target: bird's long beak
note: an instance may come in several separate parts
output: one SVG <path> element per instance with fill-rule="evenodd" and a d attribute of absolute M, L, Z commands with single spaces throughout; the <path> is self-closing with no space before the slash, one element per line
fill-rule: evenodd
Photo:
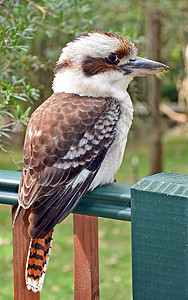
<path fill-rule="evenodd" d="M 125 73 L 124 74 L 124 75 L 137 76 L 145 76 L 155 74 L 169 69 L 169 67 L 167 65 L 154 61 L 139 57 L 135 57 L 137 58 L 135 60 L 131 60 L 124 64 L 119 65 L 118 68 Z"/>

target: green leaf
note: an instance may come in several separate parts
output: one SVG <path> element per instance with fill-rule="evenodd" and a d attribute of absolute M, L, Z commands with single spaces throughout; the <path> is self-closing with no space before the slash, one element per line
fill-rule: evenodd
<path fill-rule="evenodd" d="M 19 120 L 21 116 L 22 115 L 22 111 L 20 105 L 17 105 L 17 115 Z"/>
<path fill-rule="evenodd" d="M 15 94 L 12 95 L 12 96 L 17 99 L 20 100 L 25 101 L 26 103 L 27 99 L 19 95 Z"/>
<path fill-rule="evenodd" d="M 3 85 L 8 89 L 12 88 L 5 82 L 3 81 L 0 83 Z"/>
<path fill-rule="evenodd" d="M 14 115 L 8 111 L 4 111 L 6 110 L 2 111 L 2 112 L 0 110 L 0 115 L 2 113 L 3 115 L 7 115 L 12 118 L 14 118 Z"/>
<path fill-rule="evenodd" d="M 4 131 L 0 131 L 0 136 L 4 136 L 10 139 L 12 139 L 9 134 L 5 133 Z"/>
<path fill-rule="evenodd" d="M 28 107 L 24 113 L 23 112 L 22 118 L 26 118 L 29 113 L 31 109 L 31 107 Z"/>
<path fill-rule="evenodd" d="M 14 127 L 13 130 L 13 132 L 15 132 L 17 128 L 20 123 L 18 122 L 17 122 Z"/>

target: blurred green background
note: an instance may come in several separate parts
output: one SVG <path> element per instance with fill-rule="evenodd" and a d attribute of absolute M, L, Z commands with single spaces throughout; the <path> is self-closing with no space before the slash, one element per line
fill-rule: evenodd
<path fill-rule="evenodd" d="M 64 45 L 76 36 L 91 30 L 103 30 L 116 32 L 134 41 L 139 51 L 140 56 L 148 57 L 149 33 L 149 17 L 151 12 L 156 11 L 160 12 L 160 60 L 170 66 L 170 71 L 159 78 L 160 82 L 161 96 L 158 100 L 159 108 L 159 115 L 158 122 L 161 128 L 162 160 L 162 171 L 188 174 L 188 125 L 187 121 L 188 109 L 188 93 L 184 86 L 187 86 L 188 58 L 186 54 L 188 35 L 187 21 L 188 9 L 186 0 L 176 1 L 172 0 L 154 1 L 127 0 L 105 1 L 78 1 L 74 0 L 66 1 L 51 0 L 47 1 L 11 1 L 0 1 L 0 17 L 2 28 L 0 35 L 0 43 L 1 47 L 0 56 L 1 71 L 0 76 L 0 169 L 17 170 L 22 167 L 22 149 L 25 127 L 32 111 L 52 93 L 51 86 L 53 75 L 53 69 Z M 114 299 L 131 300 L 131 260 L 130 223 L 104 219 L 99 219 L 100 296 L 102 300 Z M 135 107 L 135 115 L 132 128 L 130 132 L 123 163 L 116 177 L 118 182 L 134 183 L 141 178 L 150 174 L 151 155 L 151 136 L 155 128 L 151 127 L 151 119 L 152 115 L 148 93 L 148 78 L 135 78 L 129 87 L 129 91 Z M 73 277 L 72 214 L 61 224 L 56 227 L 50 261 L 43 289 L 41 293 L 41 299 L 73 299 Z M 1 204 L 0 213 L 0 264 L 3 271 L 0 275 L 0 300 L 13 299 L 12 239 L 11 226 L 11 213 L 10 208 Z M 170 112 L 164 113 L 164 108 L 170 108 Z"/>

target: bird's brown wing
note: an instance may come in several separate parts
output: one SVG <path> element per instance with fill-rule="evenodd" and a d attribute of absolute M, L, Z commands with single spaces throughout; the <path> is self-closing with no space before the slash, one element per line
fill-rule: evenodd
<path fill-rule="evenodd" d="M 75 207 L 88 189 L 96 174 L 108 150 L 116 135 L 116 124 L 119 118 L 120 112 L 120 107 L 116 100 L 109 98 L 92 98 L 70 94 L 58 93 L 53 95 L 36 110 L 31 117 L 26 134 L 24 148 L 24 164 L 22 176 L 19 188 L 19 204 L 25 208 L 32 206 L 32 211 L 29 218 L 30 223 L 29 232 L 32 238 L 45 236 L 56 224 L 64 219 Z"/>

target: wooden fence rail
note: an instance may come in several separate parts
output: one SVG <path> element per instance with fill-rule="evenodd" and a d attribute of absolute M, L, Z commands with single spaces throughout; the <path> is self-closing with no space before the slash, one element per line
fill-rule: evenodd
<path fill-rule="evenodd" d="M 114 184 L 99 188 L 87 194 L 75 210 L 73 219 L 74 225 L 74 300 L 95 300 L 99 299 L 98 242 L 98 217 L 103 217 L 117 219 L 127 221 L 131 220 L 132 234 L 132 262 L 133 296 L 134 300 L 188 300 L 188 175 L 175 174 L 169 173 L 160 173 L 143 179 L 134 185 L 122 184 Z M 29 239 L 27 232 L 27 212 L 22 211 L 13 230 L 13 250 L 14 272 L 14 300 L 40 300 L 40 294 L 27 291 L 24 280 L 25 266 L 24 256 L 26 260 L 26 254 L 28 249 Z M 17 203 L 17 194 L 19 182 L 21 174 L 17 172 L 0 170 L 0 203 L 13 205 L 13 217 L 15 212 L 15 206 Z"/>

